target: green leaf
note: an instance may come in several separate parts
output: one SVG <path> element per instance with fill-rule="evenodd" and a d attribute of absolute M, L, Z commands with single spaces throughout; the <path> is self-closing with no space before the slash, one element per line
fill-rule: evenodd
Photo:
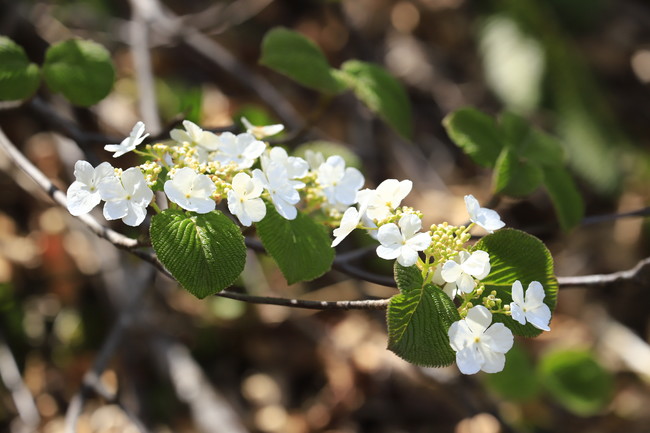
<path fill-rule="evenodd" d="M 407 361 L 416 365 L 428 367 L 439 367 L 449 365 L 455 361 L 455 353 L 451 348 L 448 336 L 448 330 L 453 322 L 460 320 L 459 313 L 450 298 L 439 288 L 428 283 L 423 287 L 418 288 L 393 296 L 390 301 L 387 314 L 389 340 L 388 349 Z"/>
<path fill-rule="evenodd" d="M 611 397 L 613 388 L 613 378 L 594 358 L 590 352 L 577 350 L 566 350 L 549 354 L 542 359 L 538 370 L 540 381 L 551 395 L 560 403 L 570 411 L 581 416 L 587 416 L 596 414 L 607 404 Z"/>
<path fill-rule="evenodd" d="M 307 281 L 312 280 L 322 275 L 330 269 L 334 258 L 334 250 L 331 246 L 330 236 L 325 227 L 319 224 L 299 211 L 295 220 L 288 220 L 278 214 L 273 205 L 267 203 L 267 212 L 265 218 L 257 224 L 257 232 L 265 248 L 278 265 L 289 284 L 293 284 L 300 281 Z"/>
<path fill-rule="evenodd" d="M 579 224 L 584 215 L 584 203 L 580 194 L 572 178 L 564 166 L 548 166 L 543 168 L 543 183 L 549 194 L 554 205 L 555 209 L 560 225 L 564 230 L 568 230 Z"/>
<path fill-rule="evenodd" d="M 506 111 L 499 114 L 499 128 L 506 145 L 512 149 L 518 151 L 526 146 L 531 134 L 531 128 L 527 120 L 521 116 L 510 112 Z"/>
<path fill-rule="evenodd" d="M 443 120 L 443 125 L 452 141 L 456 144 L 479 165 L 485 167 L 494 167 L 504 145 L 503 140 L 493 118 L 473 108 L 463 108 L 449 114 Z"/>
<path fill-rule="evenodd" d="M 415 266 L 405 267 L 401 265 L 396 261 L 394 267 L 394 273 L 398 288 L 403 293 L 416 289 L 421 289 L 424 283 L 421 271 Z"/>
<path fill-rule="evenodd" d="M 36 90 L 40 82 L 39 68 L 36 64 L 30 63 L 23 48 L 7 37 L 0 36 L 0 100 L 21 100 L 30 97 Z"/>
<path fill-rule="evenodd" d="M 218 211 L 198 215 L 176 210 L 168 209 L 152 217 L 150 232 L 153 247 L 159 259 L 181 285 L 196 297 L 201 298 L 218 293 L 231 285 L 243 270 L 246 258 L 246 249 L 240 229 L 226 216 Z"/>
<path fill-rule="evenodd" d="M 491 270 L 488 276 L 481 281 L 486 287 L 484 294 L 488 295 L 493 290 L 497 292 L 497 297 L 502 299 L 504 306 L 512 302 L 512 285 L 517 279 L 521 282 L 525 292 L 529 283 L 533 281 L 539 281 L 544 288 L 545 296 L 544 302 L 554 312 L 557 300 L 558 283 L 553 270 L 553 260 L 550 253 L 543 243 L 535 237 L 521 231 L 512 229 L 503 229 L 484 237 L 476 244 L 475 249 L 486 251 L 490 257 Z M 502 314 L 494 314 L 494 321 L 503 323 L 517 335 L 532 337 L 539 335 L 542 331 L 529 324 L 521 325 L 510 317 Z"/>
<path fill-rule="evenodd" d="M 553 167 L 560 166 L 564 166 L 565 162 L 565 153 L 563 148 L 559 141 L 554 137 L 536 129 L 531 131 L 530 140 L 527 141 L 527 146 L 521 151 L 521 155 L 536 163 L 541 166 L 548 166 Z"/>
<path fill-rule="evenodd" d="M 43 68 L 45 81 L 52 91 L 61 93 L 73 104 L 83 106 L 89 106 L 98 102 L 108 95 L 112 88 L 115 75 L 109 52 L 102 46 L 89 40 L 71 39 L 51 46 L 47 51 Z"/>
<path fill-rule="evenodd" d="M 339 93 L 345 89 L 336 77 L 325 56 L 318 46 L 311 40 L 297 32 L 280 27 L 271 30 L 266 34 L 262 42 L 262 53 L 259 62 L 264 65 L 292 79 L 305 86 L 330 95 Z"/>
<path fill-rule="evenodd" d="M 542 170 L 536 164 L 519 157 L 514 151 L 508 148 L 504 148 L 496 163 L 493 175 L 493 188 L 495 193 L 500 193 L 515 197 L 524 197 L 532 193 L 541 185 L 543 178 Z"/>
<path fill-rule="evenodd" d="M 378 115 L 403 137 L 409 139 L 412 134 L 412 125 L 411 106 L 406 91 L 399 81 L 384 69 L 377 65 L 356 60 L 352 60 L 344 63 L 341 67 L 341 75 L 342 79 L 360 100 L 372 111 Z"/>
<path fill-rule="evenodd" d="M 511 350 L 506 353 L 506 360 L 505 367 L 501 372 L 485 375 L 483 377 L 489 387 L 505 399 L 516 402 L 522 402 L 529 401 L 538 395 L 539 391 L 539 385 L 535 371 L 531 361 L 527 353 L 516 345 Z"/>

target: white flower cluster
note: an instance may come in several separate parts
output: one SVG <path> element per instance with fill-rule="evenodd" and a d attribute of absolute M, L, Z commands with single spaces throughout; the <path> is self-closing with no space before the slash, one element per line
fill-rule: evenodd
<path fill-rule="evenodd" d="M 136 149 L 148 135 L 142 122 L 137 122 L 129 136 L 120 143 L 104 146 L 117 157 L 132 151 L 146 157 L 149 162 L 122 171 L 105 162 L 94 168 L 85 160 L 75 163 L 75 180 L 67 191 L 69 212 L 76 216 L 89 212 L 104 200 L 103 214 L 107 220 L 121 219 L 126 225 L 137 226 L 144 222 L 149 205 L 156 209 L 153 190 L 163 191 L 173 206 L 202 215 L 215 210 L 217 203 L 226 200 L 228 210 L 246 227 L 265 218 L 267 210 L 266 202 L 272 204 L 278 213 L 289 221 L 296 218 L 299 206 L 307 212 L 320 211 L 335 226 L 333 248 L 357 228 L 365 230 L 379 242 L 376 252 L 381 259 L 396 260 L 403 267 L 417 266 L 427 283 L 438 285 L 451 298 L 459 301 L 462 320 L 454 323 L 449 330 L 450 345 L 457 353 L 457 363 L 462 373 L 471 374 L 479 371 L 494 372 L 502 369 L 513 340 L 512 332 L 501 323 L 491 324 L 493 314 L 505 314 L 521 324 L 529 323 L 542 330 L 549 330 L 550 310 L 543 300 L 546 292 L 538 281 L 531 281 L 524 296 L 522 284 L 517 280 L 512 287 L 512 303 L 503 307 L 495 292 L 484 297 L 482 280 L 491 272 L 490 258 L 487 252 L 466 247 L 470 229 L 476 224 L 490 233 L 505 226 L 496 211 L 481 207 L 473 195 L 466 195 L 465 201 L 471 222 L 469 226 L 432 225 L 429 231 L 422 231 L 422 214 L 401 204 L 413 187 L 411 180 L 386 179 L 374 189 L 361 189 L 366 181 L 360 171 L 347 165 L 339 155 L 325 159 L 321 153 L 308 152 L 305 159 L 290 155 L 280 147 L 272 147 L 260 140 L 283 130 L 283 125 L 254 126 L 242 118 L 248 132 L 237 135 L 227 132 L 218 135 L 202 129 L 191 121 L 183 121 L 183 129 L 171 130 L 169 142 L 147 145 L 144 150 Z M 473 301 L 478 299 L 483 305 L 474 306 Z"/>

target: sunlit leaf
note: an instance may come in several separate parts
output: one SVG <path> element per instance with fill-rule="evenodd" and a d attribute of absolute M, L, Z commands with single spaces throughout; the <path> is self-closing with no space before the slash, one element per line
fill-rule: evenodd
<path fill-rule="evenodd" d="M 491 272 L 482 281 L 485 285 L 485 294 L 489 294 L 493 290 L 497 292 L 497 297 L 503 300 L 503 306 L 512 303 L 512 285 L 517 279 L 521 282 L 525 290 L 530 282 L 537 281 L 541 283 L 546 295 L 544 301 L 553 312 L 557 299 L 558 284 L 553 269 L 553 260 L 550 253 L 544 244 L 538 239 L 522 231 L 511 229 L 502 229 L 484 237 L 476 245 L 476 249 L 485 251 L 490 255 Z M 542 331 L 529 324 L 521 325 L 510 317 L 502 314 L 494 314 L 494 321 L 503 322 L 517 335 L 532 337 L 539 335 Z"/>
<path fill-rule="evenodd" d="M 413 289 L 392 297 L 389 305 L 387 315 L 389 340 L 388 349 L 407 361 L 417 365 L 429 367 L 438 367 L 448 365 L 455 361 L 455 353 L 451 348 L 448 336 L 448 330 L 453 322 L 460 320 L 459 313 L 450 298 L 438 287 L 428 284 L 423 287 Z"/>
<path fill-rule="evenodd" d="M 243 270 L 246 258 L 246 249 L 241 231 L 228 217 L 218 211 L 197 215 L 177 210 L 168 209 L 152 217 L 150 231 L 153 247 L 159 259 L 174 277 L 184 288 L 197 297 L 201 298 L 218 293 L 231 285 Z"/>
<path fill-rule="evenodd" d="M 40 82 L 39 67 L 35 64 L 30 62 L 25 53 L 24 49 L 7 37 L 0 36 L 0 100 L 20 100 L 25 99 L 32 95 L 38 87 Z"/>
<path fill-rule="evenodd" d="M 375 64 L 354 60 L 350 60 L 341 65 L 342 79 L 352 90 L 357 97 L 372 111 L 377 114 L 403 137 L 410 138 L 412 133 L 412 125 L 411 106 L 406 92 L 401 83 L 383 68 Z"/>
<path fill-rule="evenodd" d="M 312 280 L 322 275 L 330 269 L 334 258 L 334 250 L 331 246 L 331 238 L 325 227 L 299 211 L 295 220 L 288 220 L 278 214 L 272 205 L 267 204 L 267 213 L 263 220 L 257 223 L 258 234 L 265 248 L 278 265 L 289 284 Z"/>
<path fill-rule="evenodd" d="M 458 146 L 479 165 L 486 167 L 494 167 L 504 145 L 503 140 L 493 118 L 473 108 L 463 108 L 449 114 L 443 120 L 443 124 L 451 140 Z"/>
<path fill-rule="evenodd" d="M 108 95 L 113 85 L 115 73 L 109 52 L 102 46 L 89 40 L 71 39 L 51 46 L 47 51 L 43 68 L 43 72 L 45 80 L 50 89 L 55 92 L 61 92 L 71 103 L 82 106 L 89 106 L 98 102 Z"/>
<path fill-rule="evenodd" d="M 311 40 L 299 33 L 285 28 L 280 27 L 273 29 L 266 34 L 262 43 L 262 51 L 260 63 L 288 77 L 305 86 L 327 94 L 336 94 L 345 89 L 338 80 L 320 48 Z"/>

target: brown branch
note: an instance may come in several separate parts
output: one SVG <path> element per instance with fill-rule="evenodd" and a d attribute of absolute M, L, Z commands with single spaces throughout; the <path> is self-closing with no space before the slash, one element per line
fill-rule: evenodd
<path fill-rule="evenodd" d="M 383 309 L 388 305 L 390 299 L 372 300 L 334 301 L 315 301 L 269 297 L 262 297 L 227 291 L 222 291 L 218 296 L 254 303 L 263 303 L 290 307 L 327 310 L 336 309 Z M 23 156 L 9 140 L 0 127 L 0 146 L 14 163 L 30 177 L 58 204 L 63 207 L 67 207 L 65 194 L 60 190 L 35 167 L 27 158 Z M 93 218 L 87 215 L 77 217 L 83 222 L 98 236 L 107 240 L 119 248 L 124 249 L 150 263 L 167 276 L 171 276 L 153 253 L 134 249 L 139 246 L 137 240 L 130 238 L 101 225 Z M 558 277 L 558 282 L 561 288 L 580 286 L 600 286 L 620 281 L 637 279 L 639 275 L 650 263 L 650 258 L 646 258 L 630 270 L 613 273 L 570 277 Z M 374 274 L 352 264 L 353 260 L 360 258 L 372 250 L 368 248 L 341 254 L 335 259 L 333 267 L 349 275 L 374 283 L 394 287 L 395 283 L 392 277 Z M 246 238 L 246 243 L 249 248 L 259 251 L 264 251 L 263 245 L 255 239 Z"/>

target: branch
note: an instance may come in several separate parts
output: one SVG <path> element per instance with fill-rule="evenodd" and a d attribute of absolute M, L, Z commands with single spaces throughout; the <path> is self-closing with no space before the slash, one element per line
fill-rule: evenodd
<path fill-rule="evenodd" d="M 616 272 L 608 274 L 597 274 L 580 276 L 566 277 L 558 277 L 558 282 L 561 287 L 586 286 L 602 286 L 624 281 L 632 281 L 647 282 L 647 279 L 642 274 L 650 265 L 650 257 L 648 257 L 639 261 L 634 267 L 628 270 Z"/>
<path fill-rule="evenodd" d="M 4 150 L 8 157 L 23 171 L 38 184 L 40 188 L 44 191 L 60 206 L 67 208 L 67 202 L 66 195 L 59 189 L 14 146 L 0 127 L 0 148 Z M 125 236 L 102 225 L 88 214 L 77 217 L 83 222 L 98 236 L 107 240 L 116 246 L 122 249 L 129 249 L 137 247 L 138 244 L 136 240 Z"/>
<path fill-rule="evenodd" d="M 19 416 L 27 429 L 35 429 L 39 424 L 41 419 L 33 398 L 31 393 L 22 379 L 17 363 L 3 335 L 0 332 L 0 377 L 6 388 L 10 392 Z"/>
<path fill-rule="evenodd" d="M 261 297 L 228 291 L 224 291 L 216 295 L 247 302 L 256 303 L 263 303 L 300 308 L 329 310 L 334 309 L 377 309 L 386 308 L 390 300 L 322 301 L 310 301 L 285 298 Z M 30 177 L 58 204 L 63 207 L 67 207 L 65 194 L 54 185 L 26 158 L 22 155 L 8 139 L 0 127 L 0 146 L 14 163 Z M 93 218 L 88 215 L 82 215 L 77 217 L 83 222 L 98 236 L 104 238 L 119 248 L 124 249 L 150 263 L 166 275 L 172 277 L 153 253 L 133 249 L 139 246 L 137 240 L 130 238 L 101 225 Z M 558 277 L 559 287 L 586 286 L 600 286 L 624 280 L 634 280 L 650 263 L 650 257 L 641 261 L 633 269 L 609 274 L 601 274 L 570 277 Z M 368 248 L 344 253 L 336 257 L 333 264 L 334 268 L 352 276 L 371 282 L 382 285 L 395 287 L 395 282 L 393 278 L 368 272 L 350 262 L 362 257 L 370 252 L 372 248 Z M 257 240 L 246 237 L 246 245 L 253 250 L 264 252 L 264 246 Z M 635 211 L 636 215 L 642 211 Z"/>
<path fill-rule="evenodd" d="M 321 310 L 377 310 L 386 309 L 391 299 L 363 300 L 324 301 L 305 300 L 285 298 L 256 296 L 234 292 L 229 290 L 225 290 L 215 295 L 222 297 L 251 303 L 273 305 L 306 309 Z"/>

